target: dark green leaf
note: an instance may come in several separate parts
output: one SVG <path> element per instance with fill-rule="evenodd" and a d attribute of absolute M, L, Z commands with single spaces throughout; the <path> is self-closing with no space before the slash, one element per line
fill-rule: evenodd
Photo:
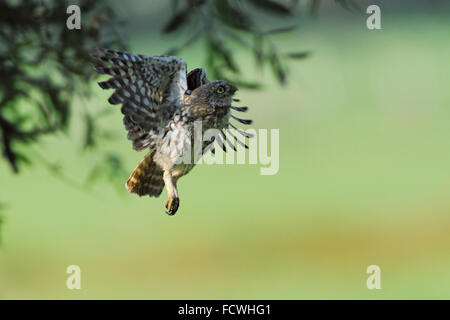
<path fill-rule="evenodd" d="M 285 84 L 286 82 L 286 73 L 277 54 L 275 50 L 273 49 L 270 54 L 269 56 L 269 60 L 273 71 L 278 80 L 281 84 Z"/>
<path fill-rule="evenodd" d="M 188 7 L 186 8 L 181 10 L 174 15 L 165 26 L 163 29 L 164 34 L 165 33 L 170 33 L 175 31 L 181 27 L 187 20 L 191 9 Z"/>
<path fill-rule="evenodd" d="M 362 8 L 355 2 L 357 1 L 351 0 L 334 0 L 343 7 L 349 10 L 361 11 L 362 13 Z"/>
<path fill-rule="evenodd" d="M 231 27 L 240 29 L 246 31 L 252 31 L 253 27 L 253 24 L 249 15 L 242 11 L 235 8 L 231 6 L 227 0 L 214 0 L 215 6 L 216 4 L 216 9 L 218 16 L 223 23 Z"/>
<path fill-rule="evenodd" d="M 268 12 L 273 14 L 274 13 L 279 14 L 288 15 L 292 13 L 291 8 L 287 7 L 284 5 L 274 0 L 248 0 L 252 3 L 257 7 L 264 10 L 268 11 Z"/>
<path fill-rule="evenodd" d="M 299 27 L 296 25 L 292 25 L 292 26 L 276 28 L 274 29 L 268 30 L 262 33 L 264 34 L 264 35 L 280 33 L 284 33 L 293 31 L 297 29 Z"/>
<path fill-rule="evenodd" d="M 260 89 L 262 88 L 262 84 L 260 82 L 248 81 L 238 79 L 232 80 L 234 79 L 226 79 L 240 88 L 253 89 Z"/>
<path fill-rule="evenodd" d="M 264 57 L 263 48 L 263 37 L 259 34 L 255 34 L 254 39 L 253 53 L 256 61 L 257 65 L 262 65 L 263 61 L 263 55 Z"/>
<path fill-rule="evenodd" d="M 294 59 L 303 59 L 309 57 L 311 53 L 307 51 L 303 52 L 294 52 L 286 54 L 287 57 Z"/>
<path fill-rule="evenodd" d="M 210 42 L 211 50 L 215 53 L 216 57 L 217 58 L 221 58 L 224 62 L 228 69 L 235 73 L 239 73 L 239 68 L 234 59 L 233 56 L 232 52 L 226 47 L 225 46 L 223 42 L 214 38 L 210 38 Z"/>

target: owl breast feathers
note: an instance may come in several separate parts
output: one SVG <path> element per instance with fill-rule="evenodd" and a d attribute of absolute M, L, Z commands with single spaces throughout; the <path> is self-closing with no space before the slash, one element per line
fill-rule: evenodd
<path fill-rule="evenodd" d="M 166 203 L 167 213 L 173 215 L 179 207 L 179 199 L 176 183 L 179 178 L 189 172 L 195 165 L 191 158 L 185 155 L 193 151 L 194 123 L 201 123 L 202 133 L 209 129 L 217 129 L 212 142 L 202 142 L 202 153 L 210 151 L 214 152 L 214 141 L 226 152 L 226 144 L 236 151 L 234 143 L 226 136 L 225 131 L 241 146 L 248 148 L 246 144 L 241 141 L 230 131 L 229 126 L 245 137 L 251 136 L 228 122 L 232 118 L 244 124 L 249 124 L 251 120 L 243 120 L 231 115 L 230 109 L 243 112 L 248 108 L 232 106 L 233 96 L 237 88 L 225 80 L 214 81 L 210 82 L 207 78 L 204 69 L 198 67 L 187 74 L 186 62 L 174 56 L 158 56 L 152 57 L 106 49 L 97 49 L 90 55 L 97 61 L 93 68 L 98 73 L 113 76 L 107 80 L 98 83 L 102 89 L 115 89 L 108 101 L 112 104 L 122 104 L 121 110 L 124 116 L 123 121 L 134 149 L 138 151 L 148 149 L 148 153 L 131 175 L 126 184 L 128 192 L 158 197 L 166 185 L 168 196 Z"/>

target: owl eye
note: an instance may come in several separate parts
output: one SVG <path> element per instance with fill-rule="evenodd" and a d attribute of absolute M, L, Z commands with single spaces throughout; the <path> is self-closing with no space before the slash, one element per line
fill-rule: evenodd
<path fill-rule="evenodd" d="M 223 86 L 221 86 L 217 88 L 216 92 L 219 94 L 225 93 L 224 92 L 225 90 Z"/>

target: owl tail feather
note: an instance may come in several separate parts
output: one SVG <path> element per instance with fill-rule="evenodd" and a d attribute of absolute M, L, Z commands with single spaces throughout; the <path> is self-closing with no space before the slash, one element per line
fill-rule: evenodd
<path fill-rule="evenodd" d="M 135 193 L 140 196 L 147 195 L 157 197 L 160 195 L 164 187 L 163 171 L 153 160 L 153 152 L 146 155 L 145 157 L 139 164 L 130 176 L 125 185 L 127 189 L 130 193 Z"/>

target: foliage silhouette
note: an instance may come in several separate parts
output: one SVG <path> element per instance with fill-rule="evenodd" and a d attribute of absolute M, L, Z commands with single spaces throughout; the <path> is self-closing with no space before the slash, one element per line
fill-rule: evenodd
<path fill-rule="evenodd" d="M 121 32 L 123 23 L 108 0 L 97 1 L 83 0 L 78 1 L 82 17 L 82 29 L 69 31 L 66 26 L 68 1 L 47 1 L 43 0 L 23 1 L 6 0 L 0 3 L 0 84 L 0 142 L 3 158 L 9 165 L 12 171 L 17 173 L 23 165 L 32 164 L 38 157 L 28 157 L 30 146 L 36 145 L 42 136 L 58 133 L 67 133 L 73 108 L 73 96 L 88 96 L 89 90 L 88 81 L 92 75 L 88 53 L 96 46 L 126 49 Z M 240 71 L 240 67 L 235 58 L 233 48 L 238 45 L 251 55 L 259 67 L 269 65 L 278 81 L 283 84 L 287 82 L 285 59 L 305 59 L 309 52 L 281 52 L 271 39 L 272 35 L 294 31 L 295 25 L 284 26 L 284 20 L 298 15 L 300 3 L 309 4 L 312 14 L 316 14 L 321 0 L 172 0 L 172 14 L 161 33 L 170 34 L 183 29 L 191 30 L 188 40 L 166 53 L 177 54 L 203 37 L 207 44 L 205 65 L 211 78 L 230 80 L 239 86 L 256 89 L 261 87 L 261 83 L 246 80 Z M 111 135 L 98 127 L 98 119 L 108 113 L 94 114 L 84 111 L 84 130 L 82 143 L 85 149 L 96 150 L 98 140 Z M 101 170 L 96 164 L 89 181 L 95 181 L 102 175 L 109 178 L 113 177 L 112 172 L 122 165 L 120 157 L 109 152 L 99 157 L 99 162 L 112 168 Z M 265 30 L 254 20 L 254 14 L 265 14 L 274 19 L 277 28 Z M 61 166 L 50 163 L 41 155 L 42 161 L 50 171 L 61 176 Z M 353 0 L 335 1 L 352 9 L 356 7 Z"/>
<path fill-rule="evenodd" d="M 66 28 L 67 8 L 71 3 L 67 0 L 5 0 L 0 3 L 0 92 L 0 146 L 3 158 L 13 172 L 18 173 L 23 166 L 39 162 L 53 174 L 70 183 L 85 188 L 100 179 L 116 180 L 126 174 L 120 156 L 113 152 L 98 152 L 99 141 L 112 135 L 98 127 L 98 120 L 109 111 L 96 114 L 84 110 L 84 128 L 82 146 L 87 150 L 97 154 L 97 160 L 85 184 L 74 183 L 64 175 L 63 167 L 35 152 L 34 148 L 43 136 L 68 132 L 71 116 L 74 112 L 74 97 L 89 96 L 89 81 L 92 77 L 90 58 L 88 54 L 94 47 L 106 47 L 118 49 L 127 49 L 122 32 L 123 23 L 108 0 L 82 0 L 76 1 L 81 10 L 82 26 L 80 30 L 70 30 Z M 270 38 L 274 35 L 296 30 L 296 25 L 284 25 L 285 19 L 298 16 L 299 5 L 309 6 L 311 15 L 317 15 L 321 0 L 172 0 L 172 15 L 161 32 L 165 34 L 171 34 L 186 28 L 191 31 L 186 41 L 171 49 L 167 54 L 177 54 L 200 39 L 205 39 L 207 44 L 205 65 L 211 78 L 229 80 L 241 87 L 256 89 L 261 87 L 261 83 L 249 81 L 243 76 L 232 49 L 237 45 L 251 55 L 259 67 L 270 66 L 275 76 L 282 85 L 287 82 L 285 60 L 307 58 L 308 52 L 282 52 Z M 269 15 L 278 27 L 267 30 L 254 21 L 254 14 Z M 353 0 L 335 0 L 339 4 L 352 10 L 358 9 Z"/>

